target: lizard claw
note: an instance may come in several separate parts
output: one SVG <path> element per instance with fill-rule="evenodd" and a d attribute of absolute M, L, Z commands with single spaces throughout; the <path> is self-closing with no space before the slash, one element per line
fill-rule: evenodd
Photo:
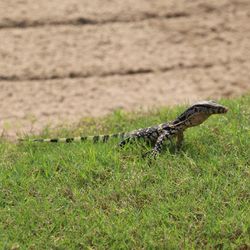
<path fill-rule="evenodd" d="M 156 157 L 160 154 L 155 150 L 151 150 L 149 151 L 144 154 L 143 153 L 143 158 L 147 157 L 151 158 L 156 159 Z"/>

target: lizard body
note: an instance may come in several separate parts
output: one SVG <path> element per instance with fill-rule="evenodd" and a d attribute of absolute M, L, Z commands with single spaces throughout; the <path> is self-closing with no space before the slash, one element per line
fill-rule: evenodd
<path fill-rule="evenodd" d="M 150 152 L 153 157 L 159 154 L 162 150 L 163 143 L 167 140 L 172 140 L 175 136 L 177 139 L 177 148 L 181 148 L 180 147 L 183 141 L 184 136 L 183 132 L 190 127 L 197 126 L 204 122 L 207 118 L 213 114 L 222 114 L 227 112 L 229 110 L 227 108 L 213 101 L 203 101 L 195 103 L 191 106 L 180 115 L 173 121 L 150 127 L 138 129 L 130 132 L 124 133 L 120 133 L 108 135 L 82 136 L 69 138 L 40 139 L 34 139 L 28 140 L 34 142 L 65 142 L 67 143 L 75 141 L 83 141 L 90 140 L 94 142 L 107 142 L 111 138 L 119 138 L 122 140 L 118 145 L 123 146 L 127 143 L 132 140 L 141 138 L 145 140 L 150 141 L 154 146 Z"/>

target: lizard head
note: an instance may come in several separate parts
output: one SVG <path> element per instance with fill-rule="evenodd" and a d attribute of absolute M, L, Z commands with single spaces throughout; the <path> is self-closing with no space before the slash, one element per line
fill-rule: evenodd
<path fill-rule="evenodd" d="M 208 100 L 210 101 L 201 101 L 194 104 L 190 107 L 193 109 L 198 113 L 213 114 L 222 114 L 227 112 L 229 110 L 226 107 L 220 104 L 219 104 L 212 100 Z"/>
<path fill-rule="evenodd" d="M 204 122 L 210 115 L 215 114 L 222 114 L 227 112 L 228 110 L 226 107 L 219 104 L 214 101 L 208 100 L 210 101 L 201 101 L 194 104 L 190 107 L 176 119 L 173 123 L 174 124 L 182 123 L 184 122 L 188 128 L 189 127 L 196 126 Z"/>

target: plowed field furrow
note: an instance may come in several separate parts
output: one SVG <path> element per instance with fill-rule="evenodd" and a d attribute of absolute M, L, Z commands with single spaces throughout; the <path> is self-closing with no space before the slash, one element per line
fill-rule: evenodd
<path fill-rule="evenodd" d="M 17 0 L 2 0 L 0 3 L 0 28 L 10 28 L 17 27 L 21 28 L 28 27 L 34 27 L 48 25 L 72 25 L 95 24 L 99 24 L 115 22 L 133 22 L 150 18 L 157 18 L 161 17 L 166 18 L 172 18 L 191 15 L 201 15 L 205 13 L 212 12 L 227 13 L 243 6 L 246 10 L 250 5 L 249 1 L 245 0 L 212 0 L 205 2 L 202 0 L 189 1 L 185 0 L 170 0 L 166 1 L 158 0 L 151 1 L 145 0 L 128 0 L 124 1 L 116 0 L 111 1 L 107 0 L 96 0 L 92 1 L 86 0 L 56 0 L 50 1 L 46 0 L 42 1 L 26 0 L 21 1 Z"/>
<path fill-rule="evenodd" d="M 101 27 L 95 26 L 73 27 L 63 26 L 37 30 L 33 28 L 23 30 L 17 29 L 0 31 L 1 40 L 0 47 L 0 79 L 15 80 L 69 78 L 111 75 L 115 74 L 124 75 L 130 72 L 148 72 L 163 71 L 181 66 L 185 68 L 194 65 L 215 65 L 240 60 L 248 60 L 250 48 L 250 26 L 246 24 L 250 19 L 245 11 L 236 16 L 228 17 L 221 17 L 208 15 L 201 18 L 193 17 L 167 21 L 153 20 L 127 24 L 113 24 Z M 229 21 L 225 25 L 225 18 Z"/>

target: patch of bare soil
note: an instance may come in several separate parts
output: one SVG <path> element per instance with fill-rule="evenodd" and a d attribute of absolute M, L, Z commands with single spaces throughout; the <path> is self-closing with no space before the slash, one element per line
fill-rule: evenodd
<path fill-rule="evenodd" d="M 192 102 L 201 99 L 237 96 L 250 90 L 250 2 L 246 0 L 226 0 L 205 2 L 201 0 L 189 1 L 182 0 L 176 1 L 147 0 L 109 1 L 97 0 L 91 1 L 83 0 L 57 0 L 49 1 L 17 0 L 9 1 L 0 1 L 0 132 L 4 130 L 9 136 L 15 136 L 17 132 L 37 132 L 47 124 L 56 125 L 65 122 L 73 123 L 85 116 L 98 116 L 107 114 L 118 108 L 129 110 L 153 108 L 152 107 Z"/>

